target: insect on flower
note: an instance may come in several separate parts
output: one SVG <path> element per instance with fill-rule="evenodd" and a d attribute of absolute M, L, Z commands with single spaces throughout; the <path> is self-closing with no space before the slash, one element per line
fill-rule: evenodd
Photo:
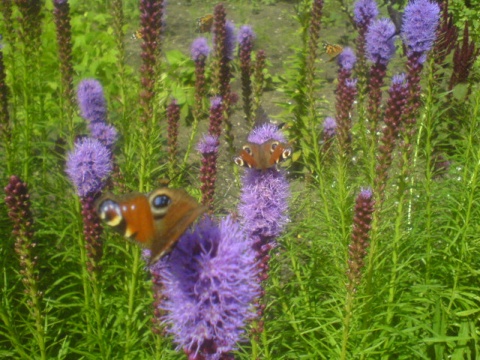
<path fill-rule="evenodd" d="M 214 18 L 213 14 L 208 14 L 196 19 L 196 32 L 199 33 L 206 33 L 211 31 L 213 25 L 214 19 Z"/>

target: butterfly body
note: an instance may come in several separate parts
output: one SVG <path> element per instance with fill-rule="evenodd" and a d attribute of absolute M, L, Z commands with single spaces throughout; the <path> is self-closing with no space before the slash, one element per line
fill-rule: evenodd
<path fill-rule="evenodd" d="M 332 44 L 325 42 L 324 41 L 323 46 L 324 50 L 326 54 L 330 56 L 330 57 L 329 61 L 333 61 L 335 59 L 343 52 L 343 47 L 340 45 L 336 44 Z"/>
<path fill-rule="evenodd" d="M 140 29 L 138 30 L 137 30 L 132 34 L 131 38 L 134 40 L 139 40 L 143 38 L 143 35 Z"/>
<path fill-rule="evenodd" d="M 249 143 L 245 144 L 238 156 L 233 159 L 235 163 L 240 166 L 247 167 L 259 170 L 265 170 L 274 166 L 278 163 L 285 160 L 290 157 L 292 153 L 291 145 L 271 139 L 261 144 Z"/>
<path fill-rule="evenodd" d="M 205 207 L 198 204 L 196 200 L 182 189 L 159 188 L 148 194 L 133 193 L 118 197 L 114 195 L 107 194 L 98 201 L 97 212 L 100 218 L 108 225 L 112 227 L 123 235 L 151 251 L 150 265 L 169 252 L 181 236 L 193 223 L 196 219 L 206 211 Z"/>
<path fill-rule="evenodd" d="M 199 33 L 206 33 L 211 31 L 213 24 L 214 20 L 214 16 L 212 14 L 208 14 L 206 15 L 196 19 L 196 32 Z"/>

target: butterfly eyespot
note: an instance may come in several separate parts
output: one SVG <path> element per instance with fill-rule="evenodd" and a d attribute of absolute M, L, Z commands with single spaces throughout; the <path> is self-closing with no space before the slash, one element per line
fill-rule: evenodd
<path fill-rule="evenodd" d="M 292 153 L 291 149 L 285 149 L 282 153 L 282 158 L 286 159 L 286 158 L 290 157 Z"/>
<path fill-rule="evenodd" d="M 153 208 L 156 209 L 160 210 L 166 208 L 171 203 L 171 199 L 167 195 L 161 194 L 163 195 L 158 195 L 153 198 L 151 202 Z"/>
<path fill-rule="evenodd" d="M 249 154 L 250 155 L 252 154 L 252 150 L 250 146 L 246 145 L 244 145 L 243 148 L 243 150 Z"/>
<path fill-rule="evenodd" d="M 234 160 L 235 164 L 242 167 L 243 165 L 244 167 L 244 162 L 242 158 L 240 157 L 235 157 Z"/>
<path fill-rule="evenodd" d="M 98 210 L 99 217 L 104 221 L 110 226 L 114 227 L 120 224 L 123 218 L 120 205 L 116 202 L 112 200 L 109 199 L 105 200 L 99 205 Z"/>
<path fill-rule="evenodd" d="M 272 142 L 271 145 L 271 152 L 272 152 L 276 149 L 279 144 L 279 142 Z"/>

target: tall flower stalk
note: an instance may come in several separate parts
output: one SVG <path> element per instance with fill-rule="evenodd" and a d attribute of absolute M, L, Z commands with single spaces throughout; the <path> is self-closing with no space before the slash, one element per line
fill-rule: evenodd
<path fill-rule="evenodd" d="M 180 239 L 171 254 L 150 267 L 151 274 L 163 284 L 162 300 L 158 304 L 160 319 L 167 327 L 167 332 L 171 333 L 178 348 L 183 350 L 191 360 L 229 359 L 233 357 L 230 352 L 236 348 L 236 343 L 243 338 L 245 323 L 256 316 L 251 307 L 253 300 L 258 296 L 259 288 L 255 263 L 255 255 L 251 247 L 251 241 L 245 234 L 239 224 L 227 217 L 217 224 L 207 217 L 199 222 L 192 231 L 186 232 Z"/>
<path fill-rule="evenodd" d="M 253 76 L 253 90 L 252 113 L 255 114 L 260 107 L 261 97 L 263 93 L 265 86 L 265 79 L 264 72 L 266 68 L 266 54 L 264 50 L 260 50 L 256 52 L 256 57 L 254 65 Z"/>
<path fill-rule="evenodd" d="M 384 122 L 385 126 L 383 128 L 378 151 L 376 171 L 376 175 L 374 183 L 374 189 L 377 200 L 377 205 L 380 209 L 383 203 L 385 190 L 388 178 L 388 172 L 393 161 L 394 151 L 397 144 L 398 135 L 400 130 L 402 116 L 406 102 L 408 88 L 406 82 L 405 74 L 401 74 L 393 76 L 391 86 L 388 92 L 389 96 L 386 107 L 384 118 Z"/>
<path fill-rule="evenodd" d="M 96 325 L 95 330 L 89 329 L 97 341 L 102 356 L 106 356 L 103 335 L 103 325 L 100 285 L 100 263 L 103 253 L 103 244 L 100 237 L 103 230 L 95 208 L 95 201 L 101 193 L 112 170 L 111 155 L 109 150 L 96 139 L 84 138 L 76 143 L 73 151 L 68 154 L 66 172 L 75 187 L 81 203 L 82 208 L 81 212 L 83 221 L 83 237 L 79 237 L 79 244 L 82 262 L 85 266 L 84 286 L 85 308 L 88 318 L 88 326 Z M 94 313 L 94 318 L 90 318 L 90 296 L 93 291 Z"/>
<path fill-rule="evenodd" d="M 66 132 L 70 141 L 73 142 L 73 131 L 74 127 L 73 122 L 73 118 L 75 106 L 75 98 L 73 82 L 72 46 L 70 15 L 70 6 L 68 0 L 53 0 L 54 8 L 54 20 L 56 27 L 57 42 L 60 66 L 62 89 L 62 94 L 59 101 L 63 101 L 63 112 L 68 127 Z"/>
<path fill-rule="evenodd" d="M 235 27 L 232 22 L 226 20 L 226 11 L 223 4 L 218 4 L 214 10 L 214 18 L 213 33 L 214 49 L 213 82 L 212 86 L 213 90 L 213 95 L 222 97 L 224 112 L 224 117 L 223 121 L 225 126 L 225 130 L 224 134 L 230 153 L 234 151 L 233 143 L 234 139 L 232 124 L 229 118 L 230 114 L 230 107 L 232 100 L 232 96 L 230 83 L 232 76 L 231 62 L 233 59 L 236 41 L 235 34 Z"/>
<path fill-rule="evenodd" d="M 370 131 L 373 138 L 375 138 L 377 130 L 379 118 L 381 117 L 381 113 L 380 109 L 382 97 L 382 88 L 386 74 L 387 65 L 395 53 L 394 37 L 395 33 L 395 26 L 391 20 L 387 19 L 380 19 L 371 23 L 366 34 L 366 44 L 367 58 L 372 64 L 370 70 L 368 86 L 368 102 L 367 115 L 370 125 Z"/>
<path fill-rule="evenodd" d="M 180 118 L 180 107 L 176 99 L 173 99 L 167 108 L 167 121 L 168 125 L 167 132 L 168 154 L 169 159 L 168 162 L 169 174 L 171 180 L 174 177 L 177 166 L 178 138 L 178 133 Z"/>
<path fill-rule="evenodd" d="M 211 50 L 209 46 L 206 38 L 201 37 L 194 40 L 191 46 L 191 57 L 195 64 L 195 101 L 193 110 L 193 114 L 195 123 L 196 125 L 200 119 L 204 115 L 203 106 L 203 100 L 207 93 L 206 86 L 206 80 L 205 73 L 206 61 L 209 54 Z"/>
<path fill-rule="evenodd" d="M 345 48 L 343 52 L 339 55 L 338 60 L 339 69 L 338 72 L 338 83 L 336 91 L 336 97 L 335 106 L 336 112 L 337 134 L 338 143 L 340 148 L 341 155 L 345 157 L 351 152 L 351 128 L 352 126 L 351 113 L 353 106 L 355 97 L 357 93 L 356 86 L 357 81 L 352 79 L 352 71 L 356 63 L 356 58 L 355 54 L 351 48 Z"/>
<path fill-rule="evenodd" d="M 12 146 L 11 141 L 11 137 L 12 137 L 10 120 L 9 103 L 9 90 L 6 83 L 6 75 L 4 63 L 3 58 L 3 51 L 0 47 L 0 140 L 2 144 L 2 147 L 5 151 L 3 158 L 9 173 L 13 170 L 11 168 L 13 159 L 11 159 L 11 150 Z"/>
<path fill-rule="evenodd" d="M 219 145 L 218 136 L 212 135 L 205 135 L 199 143 L 197 148 L 202 157 L 202 165 L 200 170 L 200 174 L 202 198 L 202 204 L 206 206 L 212 215 L 214 208 L 214 199 L 217 168 L 217 164 Z"/>
<path fill-rule="evenodd" d="M 252 98 L 252 84 L 251 77 L 253 70 L 251 59 L 251 55 L 255 38 L 255 34 L 250 26 L 245 25 L 240 28 L 238 35 L 239 53 L 241 75 L 242 89 L 243 107 L 246 120 L 250 127 L 253 128 L 254 120 Z"/>
<path fill-rule="evenodd" d="M 345 305 L 345 313 L 343 321 L 343 329 L 342 350 L 340 359 L 348 359 L 347 348 L 350 331 L 351 322 L 356 290 L 361 281 L 363 269 L 365 266 L 365 258 L 368 253 L 368 249 L 370 244 L 370 233 L 374 210 L 374 206 L 373 192 L 369 189 L 365 189 L 360 192 L 356 199 L 355 209 L 353 223 L 353 229 L 350 244 L 349 244 L 347 277 L 348 277 L 347 290 L 347 295 Z"/>
<path fill-rule="evenodd" d="M 22 95 L 24 120 L 19 127 L 19 135 L 23 138 L 22 145 L 19 149 L 19 157 L 25 159 L 31 157 L 34 130 L 41 124 L 33 121 L 43 110 L 40 105 L 39 95 L 41 92 L 41 84 L 43 84 L 43 80 L 41 76 L 42 70 L 40 63 L 41 40 L 43 13 L 42 15 L 43 0 L 13 0 L 19 12 L 17 19 L 19 26 L 16 36 L 18 47 L 22 55 L 22 68 L 23 73 L 17 72 L 15 82 L 21 82 L 20 87 L 23 91 Z M 31 172 L 29 160 L 22 163 L 22 177 L 24 181 L 29 181 Z M 44 117 L 40 116 L 38 118 L 42 119 Z"/>
<path fill-rule="evenodd" d="M 35 323 L 35 328 L 32 332 L 37 343 L 40 359 L 47 359 L 46 346 L 45 321 L 42 308 L 42 300 L 43 294 L 38 288 L 39 276 L 37 266 L 37 258 L 32 251 L 36 245 L 34 241 L 33 216 L 31 212 L 30 195 L 26 184 L 18 176 L 11 176 L 8 184 L 5 188 L 5 202 L 9 211 L 8 215 L 13 223 L 13 229 L 12 233 L 15 238 L 15 251 L 19 257 L 20 265 L 20 273 L 25 289 L 27 308 L 28 313 Z"/>
<path fill-rule="evenodd" d="M 141 36 L 142 36 L 141 51 L 142 64 L 140 70 L 141 83 L 140 100 L 141 113 L 140 118 L 145 127 L 154 120 L 154 100 L 156 93 L 156 84 L 159 76 L 160 58 L 160 53 L 162 44 L 164 8 L 164 0 L 141 0 L 140 5 Z"/>

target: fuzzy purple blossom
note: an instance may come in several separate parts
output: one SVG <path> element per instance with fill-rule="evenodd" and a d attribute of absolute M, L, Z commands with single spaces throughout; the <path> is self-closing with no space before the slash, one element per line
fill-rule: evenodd
<path fill-rule="evenodd" d="M 72 182 L 76 188 L 77 192 L 80 197 L 92 196 L 101 191 L 105 184 L 105 181 L 112 170 L 111 155 L 110 151 L 96 139 L 88 138 L 84 138 L 76 143 L 73 151 L 69 153 L 66 165 L 66 171 Z"/>
<path fill-rule="evenodd" d="M 96 79 L 86 79 L 81 81 L 78 87 L 77 94 L 78 102 L 81 113 L 81 116 L 91 123 L 98 122 L 106 122 L 106 102 L 101 84 Z"/>
<path fill-rule="evenodd" d="M 97 140 L 109 150 L 112 151 L 114 145 L 118 137 L 118 133 L 114 126 L 102 122 L 90 123 L 90 129 L 92 137 Z"/>
<path fill-rule="evenodd" d="M 419 62 L 423 63 L 425 60 L 425 53 L 429 51 L 432 47 L 436 38 L 436 31 L 439 21 L 440 13 L 440 9 L 437 3 L 434 3 L 427 0 L 413 0 L 406 6 L 403 17 L 402 32 L 402 37 L 407 48 L 407 55 L 410 56 L 413 52 L 419 55 Z"/>
<path fill-rule="evenodd" d="M 326 117 L 323 124 L 323 129 L 324 137 L 328 138 L 329 139 L 334 137 L 336 132 L 337 124 L 335 119 L 331 117 Z"/>
<path fill-rule="evenodd" d="M 369 25 L 366 35 L 366 43 L 367 59 L 374 63 L 378 63 L 386 66 L 394 54 L 395 50 L 394 36 L 396 31 L 394 23 L 389 19 L 385 18 L 376 20 Z"/>
<path fill-rule="evenodd" d="M 255 254 L 251 248 L 251 240 L 246 237 L 238 223 L 228 217 L 220 221 L 218 225 L 208 218 L 204 219 L 191 231 L 183 235 L 170 255 L 155 264 L 151 269 L 152 274 L 162 281 L 164 300 L 160 302 L 159 308 L 164 314 L 162 319 L 178 346 L 186 352 L 190 359 L 223 359 L 236 347 L 236 343 L 241 340 L 246 322 L 256 316 L 251 307 L 253 300 L 260 294 L 255 263 Z"/>
<path fill-rule="evenodd" d="M 209 53 L 210 53 L 211 49 L 206 38 L 202 37 L 200 37 L 195 39 L 192 43 L 191 48 L 191 56 L 192 58 L 195 62 L 205 58 L 208 57 Z"/>
<path fill-rule="evenodd" d="M 227 20 L 225 24 L 225 30 L 226 34 L 225 39 L 225 53 L 226 57 L 230 60 L 234 60 L 234 52 L 236 45 L 236 41 L 235 26 L 233 22 L 228 20 Z"/>
<path fill-rule="evenodd" d="M 375 19 L 378 16 L 379 12 L 377 4 L 375 0 L 358 0 L 354 5 L 354 19 L 358 26 L 363 27 L 361 26 L 367 27 L 371 21 Z"/>
<path fill-rule="evenodd" d="M 253 43 L 256 37 L 255 33 L 253 31 L 252 27 L 248 25 L 242 25 L 239 30 L 237 37 L 239 45 L 241 46 L 246 43 Z"/>
<path fill-rule="evenodd" d="M 342 68 L 348 71 L 352 71 L 356 63 L 357 59 L 355 53 L 353 49 L 349 47 L 346 47 L 338 57 L 337 60 L 338 65 Z"/>

